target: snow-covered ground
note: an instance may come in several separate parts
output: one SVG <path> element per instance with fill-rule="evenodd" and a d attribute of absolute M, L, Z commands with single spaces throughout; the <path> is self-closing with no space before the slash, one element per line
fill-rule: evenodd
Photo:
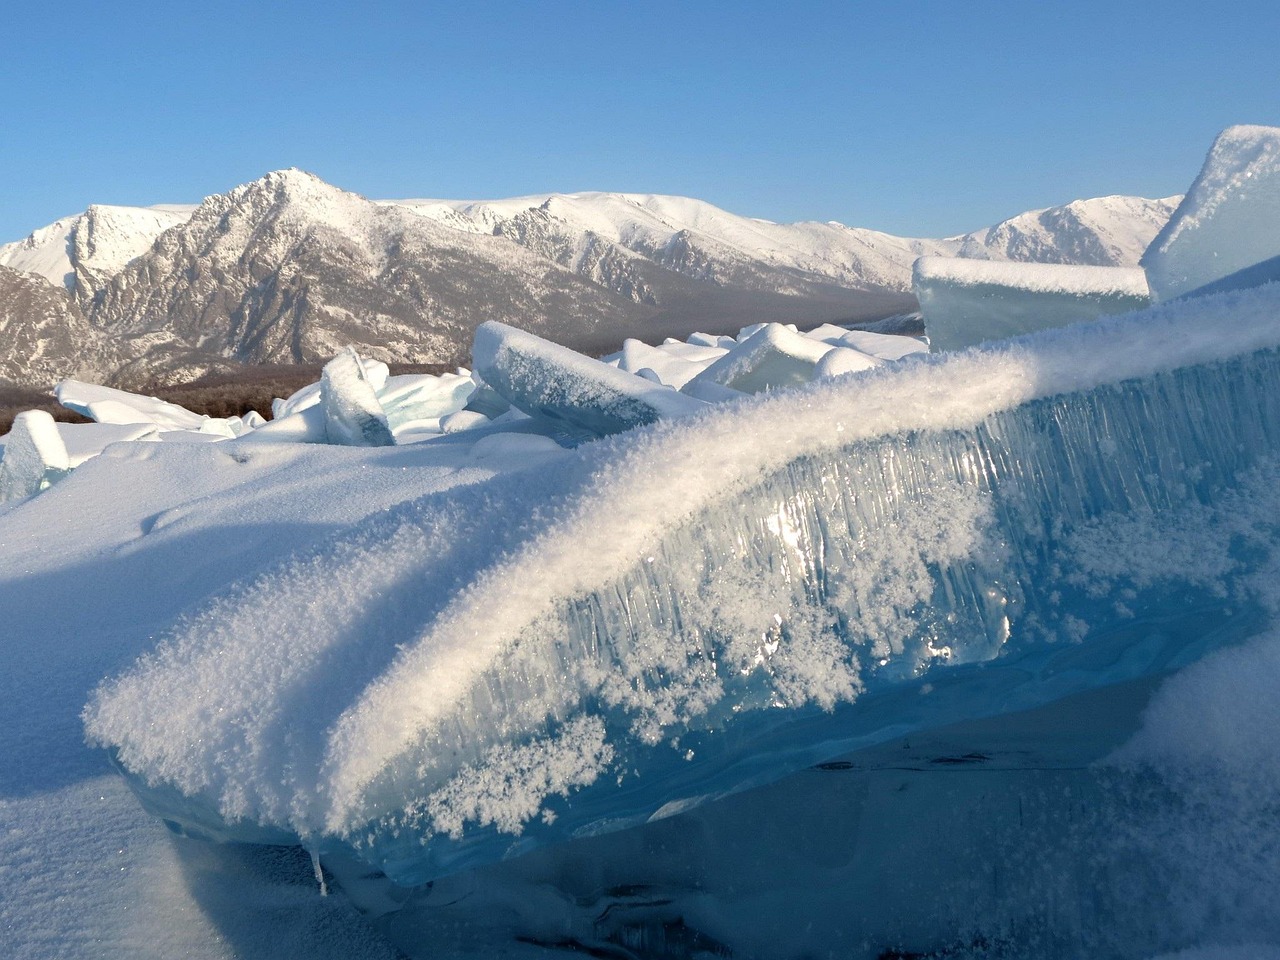
<path fill-rule="evenodd" d="M 401 378 L 346 350 L 317 384 L 277 403 L 275 421 L 210 421 L 147 398 L 69 382 L 60 398 L 101 422 L 75 431 L 29 416 L 6 439 L 0 484 L 0 934 L 6 957 L 52 957 L 907 956 L 1270 958 L 1280 956 L 1280 697 L 1280 530 L 1280 289 L 1228 255 L 1210 293 L 1046 331 L 1036 298 L 1095 290 L 1093 278 L 983 266 L 983 296 L 1021 336 L 930 356 L 916 339 L 774 325 L 625 349 L 599 362 L 493 322 L 478 330 L 473 374 Z M 1279 196 L 1266 128 L 1227 131 L 1176 218 L 1193 241 L 1266 264 L 1280 249 L 1270 226 L 1240 232 L 1238 189 Z M 1182 269 L 1176 237 L 1147 255 L 1147 277 Z M 960 282 L 936 288 L 944 316 L 970 289 Z"/>

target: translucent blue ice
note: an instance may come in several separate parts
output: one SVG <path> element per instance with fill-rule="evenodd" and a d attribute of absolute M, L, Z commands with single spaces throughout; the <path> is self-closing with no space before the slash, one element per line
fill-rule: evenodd
<path fill-rule="evenodd" d="M 477 328 L 473 350 L 474 369 L 483 382 L 524 413 L 572 432 L 604 436 L 665 419 L 689 415 L 704 407 L 705 403 L 523 331 L 492 320 Z"/>
<path fill-rule="evenodd" d="M 1274 518 L 1280 511 L 1280 366 L 1274 317 L 1280 297 L 1265 291 L 1209 299 L 718 407 L 703 416 L 585 446 L 534 473 L 514 473 L 416 501 L 357 526 L 178 625 L 168 643 L 100 691 L 86 715 L 91 736 L 113 748 L 154 811 L 191 832 L 233 839 L 303 838 L 310 847 L 358 857 L 408 885 L 545 845 L 657 819 L 904 733 L 1020 709 L 1170 669 L 1249 631 L 1273 602 Z"/>
<path fill-rule="evenodd" d="M 932 351 L 958 350 L 964 347 L 1143 308 L 1151 302 L 1143 272 L 1136 268 L 1002 262 L 930 256 L 918 259 L 913 269 L 913 290 L 919 301 Z"/>

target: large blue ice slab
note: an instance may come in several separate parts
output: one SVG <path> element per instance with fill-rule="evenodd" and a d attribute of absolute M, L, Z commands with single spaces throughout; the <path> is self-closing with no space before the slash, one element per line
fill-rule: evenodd
<path fill-rule="evenodd" d="M 756 399 L 583 447 L 545 469 L 434 495 L 358 525 L 181 623 L 158 652 L 102 689 L 87 713 L 91 736 L 115 749 L 132 776 L 178 788 L 169 819 L 182 823 L 197 808 L 235 822 L 285 828 L 321 851 L 341 847 L 408 885 L 543 846 L 658 819 L 908 732 L 1017 710 L 1172 669 L 1255 629 L 1267 606 L 1280 486 L 1275 461 L 1280 432 L 1275 290 L 1193 302 Z"/>

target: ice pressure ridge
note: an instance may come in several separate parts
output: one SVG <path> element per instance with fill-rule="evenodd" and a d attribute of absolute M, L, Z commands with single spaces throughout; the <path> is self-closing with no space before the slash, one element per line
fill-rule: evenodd
<path fill-rule="evenodd" d="M 325 366 L 321 380 L 273 403 L 271 422 L 252 412 L 242 417 L 211 418 L 158 399 L 73 380 L 59 384 L 55 393 L 63 406 L 92 420 L 93 424 L 46 424 L 44 431 L 76 449 L 69 465 L 57 458 L 57 443 L 21 447 L 24 456 L 10 458 L 0 493 L 0 503 L 38 493 L 114 442 L 236 442 L 244 444 L 317 443 L 351 446 L 393 446 L 437 440 L 449 434 L 466 434 L 459 441 L 474 443 L 491 434 L 540 435 L 571 445 L 663 418 L 686 416 L 708 404 L 897 361 L 929 349 L 922 339 L 826 326 L 801 334 L 793 325 L 755 324 L 730 337 L 694 333 L 686 343 L 672 339 L 655 346 L 628 339 L 622 351 L 600 361 L 496 322 L 483 325 L 476 339 L 476 370 L 434 375 L 390 375 L 387 365 L 346 349 Z M 41 459 L 40 450 L 48 450 L 52 459 Z"/>
<path fill-rule="evenodd" d="M 85 714 L 91 738 L 110 747 L 152 809 L 194 833 L 244 839 L 300 840 L 319 850 L 345 848 L 407 885 L 534 847 L 664 816 L 904 731 L 1028 706 L 1184 663 L 1203 651 L 1205 617 L 1251 630 L 1269 604 L 1262 572 L 1271 561 L 1280 410 L 1276 288 L 1206 298 L 746 399 L 581 446 L 544 467 L 429 496 L 363 522 L 182 621 L 157 651 L 102 687 Z"/>

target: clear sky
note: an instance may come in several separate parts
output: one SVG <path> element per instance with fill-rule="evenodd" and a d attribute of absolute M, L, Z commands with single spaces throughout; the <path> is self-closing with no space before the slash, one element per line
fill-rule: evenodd
<path fill-rule="evenodd" d="M 914 236 L 940 236 L 976 228 L 1028 209 L 1111 192 L 1164 196 L 1186 189 L 1216 132 L 1232 123 L 1280 124 L 1280 4 L 1269 2 L 984 2 L 978 0 L 821 3 L 515 2 L 152 2 L 7 3 L 0 17 L 0 241 L 19 238 L 38 226 L 94 203 L 194 202 L 280 167 L 298 166 L 367 197 L 489 198 L 550 191 L 611 190 L 691 195 L 743 214 L 778 220 L 829 219 Z"/>

